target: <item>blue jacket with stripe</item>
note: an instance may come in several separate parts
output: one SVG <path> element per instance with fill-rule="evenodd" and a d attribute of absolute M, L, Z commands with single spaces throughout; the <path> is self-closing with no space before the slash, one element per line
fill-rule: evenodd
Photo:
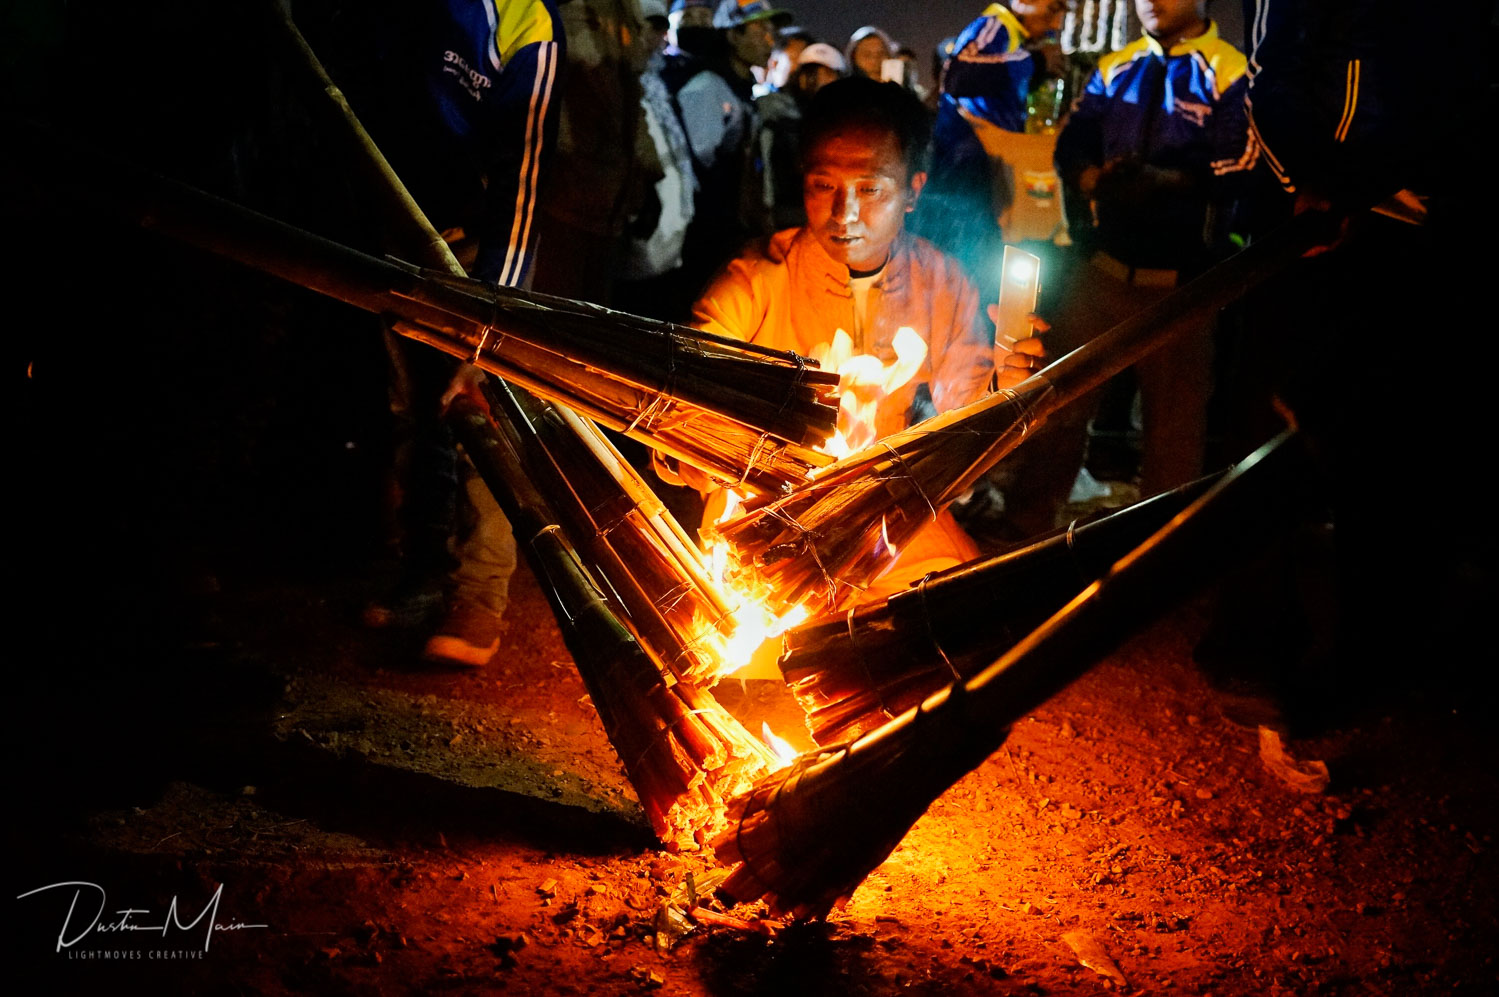
<path fill-rule="evenodd" d="M 1165 269 L 1191 269 L 1202 264 L 1225 237 L 1235 186 L 1230 180 L 1253 164 L 1244 99 L 1247 84 L 1245 56 L 1221 38 L 1212 22 L 1203 34 L 1177 42 L 1168 53 L 1149 35 L 1102 58 L 1058 136 L 1055 160 L 1059 175 L 1070 185 L 1090 166 L 1106 168 L 1094 196 L 1095 246 L 1129 265 Z"/>
<path fill-rule="evenodd" d="M 412 5 L 393 5 L 375 55 L 380 61 L 384 99 L 374 118 L 385 126 L 374 136 L 424 212 L 439 230 L 460 227 L 479 240 L 473 276 L 512 287 L 525 281 L 534 252 L 533 230 L 538 187 L 556 138 L 565 38 L 555 0 L 440 0 Z"/>

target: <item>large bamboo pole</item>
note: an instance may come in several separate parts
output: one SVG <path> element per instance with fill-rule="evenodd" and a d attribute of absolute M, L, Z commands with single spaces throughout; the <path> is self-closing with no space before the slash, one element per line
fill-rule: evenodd
<path fill-rule="evenodd" d="M 71 147 L 42 127 L 6 116 L 8 130 L 19 137 L 14 164 L 30 170 L 38 181 L 98 208 L 103 215 L 136 225 L 387 318 L 399 332 L 581 411 L 608 427 L 696 467 L 718 480 L 777 495 L 832 460 L 813 448 L 832 433 L 837 411 L 828 398 L 838 378 L 799 356 L 585 303 L 486 284 L 454 273 L 443 264 L 435 271 L 391 258 L 380 259 L 180 183 L 103 156 L 94 149 Z M 397 229 L 412 240 L 405 251 L 429 261 L 433 235 Z"/>
<path fill-rule="evenodd" d="M 1286 490 L 1287 464 L 1303 465 L 1307 458 L 1294 431 L 1290 429 L 1235 466 L 1230 473 L 993 664 L 966 682 L 956 682 L 872 733 L 850 743 L 802 756 L 794 765 L 767 778 L 749 794 L 732 802 L 736 825 L 713 842 L 720 858 L 739 863 L 722 888 L 738 901 L 765 897 L 773 908 L 800 916 L 819 916 L 852 891 L 885 858 L 932 802 L 1002 744 L 1011 725 L 1092 667 L 1103 655 L 1182 597 L 1295 522 L 1301 513 L 1297 495 Z"/>
<path fill-rule="evenodd" d="M 1016 643 L 1219 480 L 1224 471 L 1109 513 L 1082 520 L 997 555 L 937 573 L 879 602 L 859 606 L 843 615 L 810 621 L 784 634 L 780 670 L 807 715 L 808 728 L 818 745 L 844 741 L 876 729 L 956 679 L 966 679 Z"/>
<path fill-rule="evenodd" d="M 739 570 L 755 577 L 754 587 L 771 591 L 777 612 L 802 603 L 818 611 L 832 611 L 847 605 L 892 564 L 894 555 L 941 510 L 1035 432 L 1049 415 L 1117 375 L 1192 326 L 1203 313 L 1221 308 L 1302 255 L 1325 237 L 1326 219 L 1311 213 L 1299 216 L 1155 304 L 1052 363 L 1016 387 L 1001 391 L 895 434 L 818 472 L 812 481 L 784 496 L 766 499 L 715 531 L 734 548 Z"/>

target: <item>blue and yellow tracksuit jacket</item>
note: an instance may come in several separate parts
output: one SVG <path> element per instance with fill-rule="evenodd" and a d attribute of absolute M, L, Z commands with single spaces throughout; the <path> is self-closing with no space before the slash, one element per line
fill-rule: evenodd
<path fill-rule="evenodd" d="M 992 3 L 960 33 L 954 41 L 953 53 L 944 64 L 941 83 L 942 104 L 986 120 L 1005 130 L 1019 132 L 1024 130 L 1027 110 L 1027 99 L 1036 69 L 1036 60 L 1024 44 L 1029 38 L 1017 17 L 1003 4 Z"/>
<path fill-rule="evenodd" d="M 422 209 L 439 230 L 460 226 L 479 241 L 473 275 L 509 287 L 524 282 L 534 251 L 533 229 L 539 183 L 556 138 L 565 38 L 555 0 L 439 0 L 400 8 L 382 26 L 383 35 L 376 57 L 384 61 L 385 106 L 378 113 L 386 127 L 375 136 Z"/>
<path fill-rule="evenodd" d="M 1138 181 L 1099 190 L 1095 204 L 1097 247 L 1131 266 L 1179 270 L 1199 265 L 1220 238 L 1235 188 L 1228 179 L 1242 175 L 1254 163 L 1244 102 L 1247 81 L 1245 56 L 1220 37 L 1212 22 L 1202 35 L 1180 41 L 1168 53 L 1149 35 L 1102 58 L 1059 135 L 1054 161 L 1063 180 L 1071 183 L 1085 168 L 1119 161 L 1126 166 L 1116 177 L 1132 173 Z M 1181 171 L 1187 186 L 1152 184 L 1150 172 L 1138 166 Z"/>

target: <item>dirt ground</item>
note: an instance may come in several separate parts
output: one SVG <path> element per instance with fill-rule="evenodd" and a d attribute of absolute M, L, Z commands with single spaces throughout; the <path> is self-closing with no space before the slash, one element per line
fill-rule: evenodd
<path fill-rule="evenodd" d="M 935 802 L 893 853 L 826 921 L 788 925 L 753 903 L 724 911 L 758 926 L 756 931 L 700 924 L 679 938 L 661 931 L 660 910 L 718 869 L 710 854 L 667 854 L 656 849 L 533 577 L 522 567 L 515 580 L 509 634 L 497 661 L 481 671 L 433 672 L 417 665 L 418 635 L 362 630 L 357 611 L 376 579 L 327 572 L 223 579 L 215 601 L 222 642 L 209 642 L 170 678 L 194 695 L 81 740 L 53 729 L 60 713 L 82 728 L 111 712 L 61 681 L 32 703 L 27 767 L 32 819 L 10 820 L 11 966 L 25 993 L 620 994 L 649 990 L 678 995 L 1162 993 L 1219 994 L 1425 994 L 1499 991 L 1493 740 L 1487 716 L 1455 687 L 1417 685 L 1353 704 L 1317 735 L 1289 742 L 1296 758 L 1325 760 L 1332 780 L 1324 793 L 1300 793 L 1263 764 L 1256 733 L 1224 721 L 1190 654 L 1207 621 L 1204 601 L 1191 602 L 1140 633 L 1050 703 L 1016 724 L 1004 746 Z M 754 731 L 765 721 L 800 748 L 810 747 L 795 703 L 778 683 L 726 681 L 719 698 Z M 196 917 L 223 884 L 213 920 L 229 930 L 97 931 L 63 948 L 58 939 L 84 924 L 96 893 L 81 886 L 26 892 L 68 881 L 98 884 L 107 912 L 133 907 L 133 925 L 161 924 L 175 897 L 181 925 Z"/>

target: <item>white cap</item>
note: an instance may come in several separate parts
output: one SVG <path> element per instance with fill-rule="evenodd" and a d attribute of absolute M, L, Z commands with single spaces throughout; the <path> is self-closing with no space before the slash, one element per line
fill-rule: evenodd
<path fill-rule="evenodd" d="M 815 43 L 805 47 L 798 57 L 796 68 L 810 64 L 816 64 L 825 66 L 840 74 L 846 72 L 846 64 L 843 54 L 831 45 L 824 43 Z"/>

